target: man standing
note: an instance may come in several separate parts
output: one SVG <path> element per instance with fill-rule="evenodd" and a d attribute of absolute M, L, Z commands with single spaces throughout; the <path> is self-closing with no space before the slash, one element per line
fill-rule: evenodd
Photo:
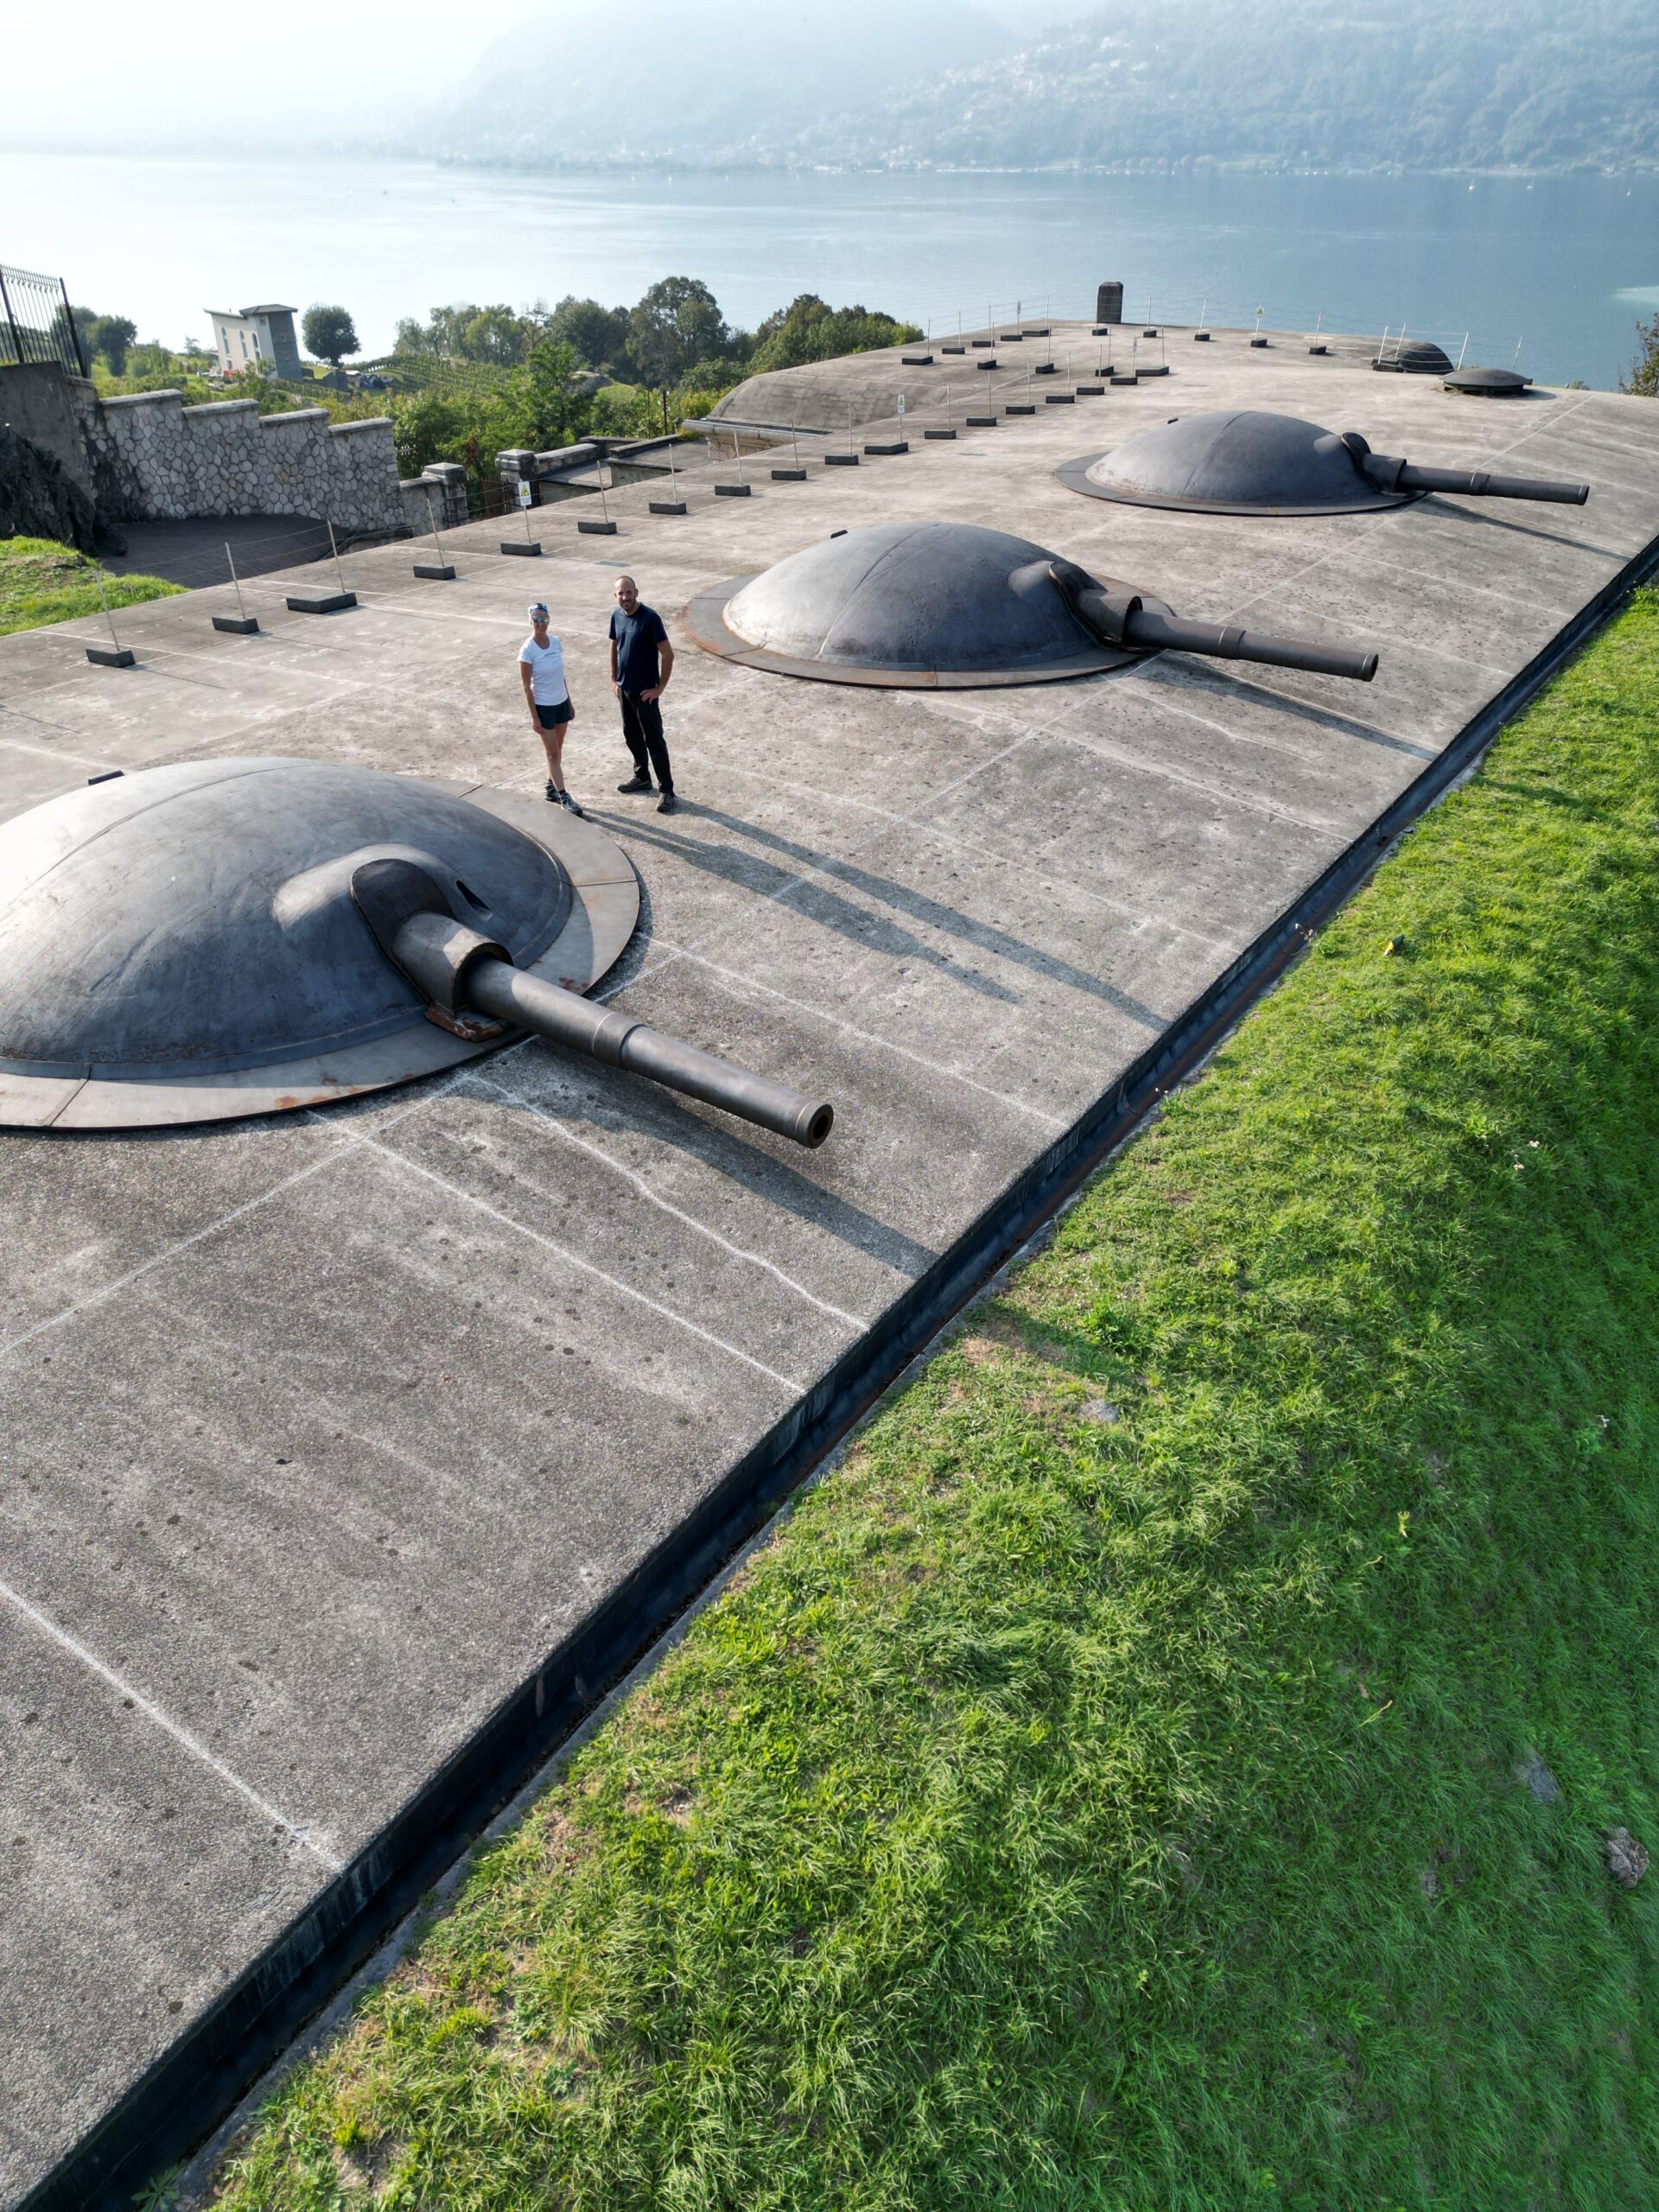
<path fill-rule="evenodd" d="M 677 810 L 671 766 L 664 736 L 660 700 L 671 676 L 675 653 L 659 615 L 639 600 L 634 579 L 623 574 L 613 586 L 616 607 L 610 618 L 610 670 L 613 687 L 620 702 L 625 739 L 634 763 L 634 774 L 617 788 L 624 793 L 651 791 L 653 767 L 661 795 L 657 810 L 664 814 Z"/>
<path fill-rule="evenodd" d="M 565 732 L 575 711 L 568 692 L 561 640 L 550 635 L 548 607 L 539 601 L 527 610 L 533 630 L 518 654 L 523 686 L 532 724 L 543 750 L 547 769 L 545 798 L 580 817 L 584 812 L 564 785 L 561 760 Z"/>

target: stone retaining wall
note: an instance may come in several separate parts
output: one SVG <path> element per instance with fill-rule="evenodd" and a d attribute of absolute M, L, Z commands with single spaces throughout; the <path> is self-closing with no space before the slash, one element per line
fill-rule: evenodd
<path fill-rule="evenodd" d="M 321 408 L 263 415 L 251 399 L 187 407 L 176 391 L 115 397 L 99 404 L 96 430 L 118 512 L 131 518 L 167 519 L 218 515 L 294 513 L 327 518 L 340 535 L 396 534 L 426 526 L 429 494 L 440 524 L 465 519 L 465 475 L 456 464 L 442 464 L 407 485 L 399 481 L 391 418 L 333 423 Z"/>

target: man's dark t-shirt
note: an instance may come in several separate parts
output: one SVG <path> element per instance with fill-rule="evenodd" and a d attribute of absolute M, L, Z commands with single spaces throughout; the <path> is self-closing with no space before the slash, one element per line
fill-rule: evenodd
<path fill-rule="evenodd" d="M 636 695 L 657 686 L 659 681 L 658 645 L 666 639 L 666 630 L 657 612 L 640 601 L 631 616 L 617 607 L 610 616 L 610 636 L 616 645 L 617 681 L 622 691 Z"/>

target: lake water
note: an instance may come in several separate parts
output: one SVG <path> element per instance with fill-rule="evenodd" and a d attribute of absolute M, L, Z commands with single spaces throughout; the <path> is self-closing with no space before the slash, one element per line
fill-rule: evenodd
<path fill-rule="evenodd" d="M 1634 360 L 1636 319 L 1659 308 L 1659 177 L 1485 178 L 1214 175 L 1062 177 L 970 175 L 536 173 L 338 158 L 255 162 L 0 152 L 1 258 L 66 276 L 76 301 L 134 317 L 145 338 L 207 338 L 207 307 L 338 300 L 351 308 L 366 352 L 388 348 L 397 317 L 457 299 L 520 302 L 573 294 L 630 302 L 661 275 L 690 274 L 709 283 L 728 318 L 747 327 L 801 290 L 883 308 L 938 329 L 996 314 L 1091 315 L 1097 281 L 1122 277 L 1132 315 L 1179 321 L 1249 321 L 1259 305 L 1268 325 L 1375 332 L 1401 325 L 1487 364 L 1519 364 L 1539 378 L 1612 387 Z"/>

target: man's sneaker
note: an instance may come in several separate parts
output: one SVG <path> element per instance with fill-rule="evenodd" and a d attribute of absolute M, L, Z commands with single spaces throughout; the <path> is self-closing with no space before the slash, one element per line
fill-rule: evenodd
<path fill-rule="evenodd" d="M 561 803 L 563 808 L 579 818 L 585 818 L 584 810 L 567 789 L 559 794 Z"/>
<path fill-rule="evenodd" d="M 619 791 L 624 793 L 649 793 L 654 787 L 649 776 L 637 772 L 634 775 L 617 786 Z"/>
<path fill-rule="evenodd" d="M 677 810 L 677 800 L 674 792 L 671 790 L 663 792 L 656 810 L 659 813 L 671 813 Z"/>

